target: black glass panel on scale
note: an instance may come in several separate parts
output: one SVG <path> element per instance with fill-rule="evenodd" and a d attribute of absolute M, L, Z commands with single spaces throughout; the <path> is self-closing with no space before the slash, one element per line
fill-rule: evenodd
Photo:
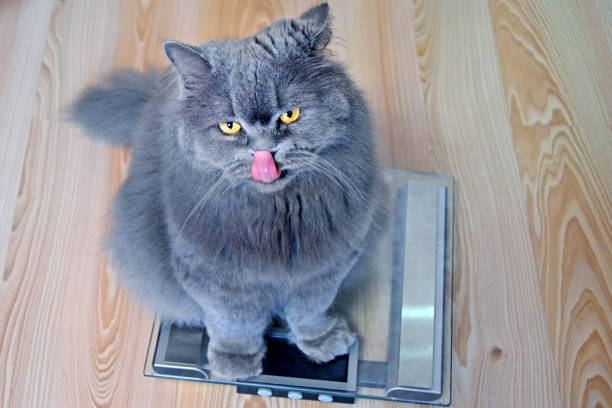
<path fill-rule="evenodd" d="M 267 348 L 267 352 L 263 362 L 263 374 L 277 376 L 320 380 L 340 382 L 346 382 L 348 371 L 348 355 L 339 356 L 335 359 L 329 362 L 321 364 L 316 363 L 308 359 L 295 345 L 290 343 L 284 337 L 271 335 L 266 338 Z"/>

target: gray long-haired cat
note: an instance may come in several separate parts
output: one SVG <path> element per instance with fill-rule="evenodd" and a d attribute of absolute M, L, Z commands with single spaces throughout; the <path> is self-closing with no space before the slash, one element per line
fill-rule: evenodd
<path fill-rule="evenodd" d="M 260 374 L 265 348 L 262 335 L 274 315 L 287 321 L 294 342 L 309 358 L 322 363 L 346 352 L 356 339 L 343 318 L 328 311 L 343 281 L 382 222 L 384 188 L 378 172 L 368 106 L 342 67 L 321 52 L 330 40 L 329 7 L 322 3 L 296 19 L 280 19 L 247 39 L 215 41 L 196 47 L 166 41 L 163 47 L 172 65 L 161 78 L 153 72 L 145 77 L 131 70 L 114 73 L 103 83 L 85 91 L 70 109 L 72 119 L 99 138 L 133 147 L 130 172 L 113 205 L 114 226 L 108 243 L 120 283 L 162 318 L 190 325 L 205 325 L 209 335 L 209 369 L 225 378 L 244 378 Z"/>

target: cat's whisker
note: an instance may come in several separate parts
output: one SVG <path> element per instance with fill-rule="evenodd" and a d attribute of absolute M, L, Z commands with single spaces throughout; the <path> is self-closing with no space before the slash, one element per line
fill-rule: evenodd
<path fill-rule="evenodd" d="M 199 218 L 199 214 L 204 205 L 213 194 L 217 191 L 224 181 L 223 177 L 219 177 L 219 178 L 203 195 L 190 212 L 182 224 L 174 240 L 174 242 L 171 248 L 171 253 L 174 252 L 177 243 L 180 238 L 183 231 L 189 221 L 196 211 L 198 212 L 198 216 L 194 219 L 196 220 Z"/>
<path fill-rule="evenodd" d="M 313 153 L 306 150 L 301 150 L 293 152 L 293 158 L 302 161 L 302 160 L 312 168 L 316 168 L 323 174 L 330 178 L 353 198 L 358 201 L 362 202 L 366 199 L 361 192 L 348 177 L 327 160 Z"/>
<path fill-rule="evenodd" d="M 348 193 L 349 195 L 353 196 L 352 192 L 344 185 L 342 183 L 333 173 L 321 165 L 321 164 L 311 160 L 307 164 L 311 166 L 311 168 L 318 170 L 321 173 L 325 175 L 337 185 L 344 191 Z"/>
<path fill-rule="evenodd" d="M 363 203 L 365 197 L 357 190 L 352 182 L 341 172 L 327 161 L 321 162 L 316 160 L 324 160 L 313 154 L 305 154 L 301 157 L 295 156 L 294 158 L 303 162 L 303 163 L 319 173 L 324 175 L 332 181 L 352 198 Z"/>
<path fill-rule="evenodd" d="M 362 193 L 349 178 L 332 164 L 328 161 L 320 157 L 319 158 L 320 164 L 328 167 L 330 171 L 331 171 L 337 176 L 344 181 L 348 188 L 349 188 L 353 191 L 355 195 L 358 195 L 361 201 L 366 200 Z"/>
<path fill-rule="evenodd" d="M 362 198 L 360 196 L 351 185 L 337 175 L 334 171 L 326 167 L 321 163 L 314 162 L 318 166 L 333 178 L 346 192 L 350 197 L 357 201 L 362 201 Z"/>

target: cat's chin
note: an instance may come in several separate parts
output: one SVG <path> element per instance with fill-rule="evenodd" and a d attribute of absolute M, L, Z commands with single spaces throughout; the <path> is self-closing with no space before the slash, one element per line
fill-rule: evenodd
<path fill-rule="evenodd" d="M 287 171 L 281 171 L 281 177 L 274 181 L 270 183 L 264 183 L 254 180 L 250 180 L 255 189 L 263 193 L 273 193 L 278 192 L 282 190 L 291 182 L 294 177 L 294 174 Z"/>

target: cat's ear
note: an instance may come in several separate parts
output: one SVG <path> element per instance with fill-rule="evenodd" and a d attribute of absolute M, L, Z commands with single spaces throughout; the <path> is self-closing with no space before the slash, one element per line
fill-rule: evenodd
<path fill-rule="evenodd" d="M 189 89 L 206 80 L 211 69 L 211 67 L 202 54 L 200 49 L 177 42 L 171 41 L 167 41 L 162 44 L 166 55 L 180 74 L 182 80 L 185 87 Z"/>
<path fill-rule="evenodd" d="M 322 49 L 326 47 L 331 39 L 332 33 L 330 25 L 330 9 L 328 3 L 323 3 L 313 7 L 301 15 L 297 20 L 304 28 L 309 40 L 311 49 Z"/>

